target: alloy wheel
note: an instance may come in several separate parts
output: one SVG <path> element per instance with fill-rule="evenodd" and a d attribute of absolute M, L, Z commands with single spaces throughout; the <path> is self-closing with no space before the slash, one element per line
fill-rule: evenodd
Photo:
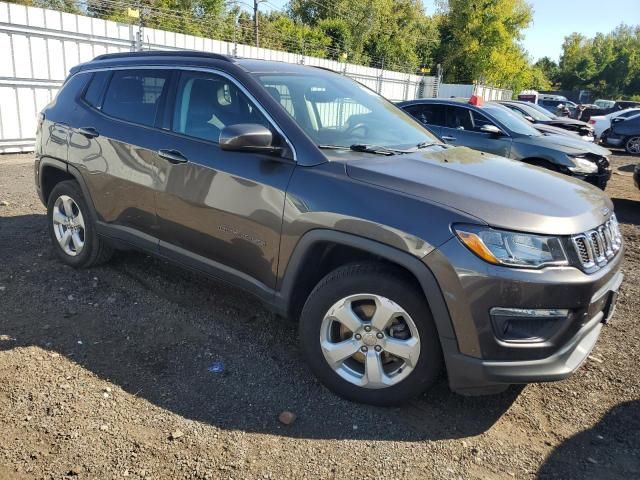
<path fill-rule="evenodd" d="M 70 197 L 66 195 L 61 195 L 54 203 L 52 219 L 55 236 L 60 246 L 65 253 L 70 256 L 76 256 L 80 254 L 84 247 L 85 241 L 85 222 L 81 211 L 77 203 Z"/>
<path fill-rule="evenodd" d="M 628 139 L 626 144 L 626 148 L 629 153 L 634 154 L 640 154 L 640 138 L 639 136 L 635 136 Z"/>
<path fill-rule="evenodd" d="M 373 294 L 358 294 L 346 297 L 335 303 L 324 316 L 321 326 L 320 337 L 321 348 L 325 359 L 331 368 L 342 378 L 353 384 L 364 388 L 377 389 L 389 387 L 397 384 L 406 378 L 416 366 L 420 355 L 420 339 L 416 325 L 410 315 L 400 306 L 388 298 Z"/>

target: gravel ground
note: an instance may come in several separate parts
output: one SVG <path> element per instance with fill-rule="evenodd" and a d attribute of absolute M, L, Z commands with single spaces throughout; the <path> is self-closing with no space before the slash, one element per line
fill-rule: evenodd
<path fill-rule="evenodd" d="M 447 479 L 526 478 L 593 479 L 640 478 L 640 383 L 638 379 L 640 331 L 640 192 L 633 187 L 631 176 L 633 157 L 614 156 L 615 173 L 606 192 L 613 198 L 626 241 L 625 279 L 613 323 L 605 328 L 592 356 L 574 376 L 563 382 L 514 388 L 499 396 L 467 398 L 450 393 L 444 380 L 428 395 L 401 408 L 384 409 L 350 403 L 331 394 L 314 380 L 298 352 L 295 325 L 268 313 L 254 298 L 240 291 L 138 253 L 119 253 L 109 265 L 79 272 L 62 265 L 54 257 L 46 232 L 45 210 L 34 192 L 31 157 L 26 155 L 0 156 L 0 478 L 194 478 L 198 479 L 365 478 Z M 296 413 L 296 421 L 283 426 L 277 418 L 284 409 Z"/>

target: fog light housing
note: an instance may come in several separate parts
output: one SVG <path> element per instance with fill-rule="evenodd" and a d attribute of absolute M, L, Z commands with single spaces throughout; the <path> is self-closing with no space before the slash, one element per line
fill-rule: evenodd
<path fill-rule="evenodd" d="M 505 342 L 530 343 L 544 342 L 554 335 L 569 317 L 570 313 L 569 309 L 526 309 L 495 307 L 490 310 L 490 314 L 494 330 L 496 337 Z"/>

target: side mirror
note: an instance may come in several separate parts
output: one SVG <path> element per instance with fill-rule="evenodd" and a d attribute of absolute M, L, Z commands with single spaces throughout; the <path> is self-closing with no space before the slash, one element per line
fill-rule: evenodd
<path fill-rule="evenodd" d="M 480 131 L 484 133 L 488 133 L 494 135 L 503 135 L 503 132 L 496 126 L 491 124 L 487 124 L 480 127 Z"/>
<path fill-rule="evenodd" d="M 535 119 L 532 116 L 528 115 L 524 115 L 524 118 L 528 121 L 532 123 L 535 123 Z"/>
<path fill-rule="evenodd" d="M 271 131 L 262 125 L 258 124 L 235 124 L 224 127 L 221 132 L 219 138 L 219 145 L 222 150 L 231 151 L 248 151 L 259 152 L 269 154 L 278 154 L 282 153 L 282 148 L 272 146 L 273 136 Z"/>
<path fill-rule="evenodd" d="M 611 120 L 611 123 L 618 123 L 626 120 L 626 118 L 622 117 L 616 117 Z"/>

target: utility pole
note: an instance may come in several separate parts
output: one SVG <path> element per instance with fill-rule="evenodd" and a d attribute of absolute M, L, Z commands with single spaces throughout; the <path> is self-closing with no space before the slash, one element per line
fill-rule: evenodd
<path fill-rule="evenodd" d="M 254 0 L 254 4 L 253 8 L 254 14 L 254 30 L 255 46 L 259 48 L 259 29 L 258 8 L 259 0 Z"/>

